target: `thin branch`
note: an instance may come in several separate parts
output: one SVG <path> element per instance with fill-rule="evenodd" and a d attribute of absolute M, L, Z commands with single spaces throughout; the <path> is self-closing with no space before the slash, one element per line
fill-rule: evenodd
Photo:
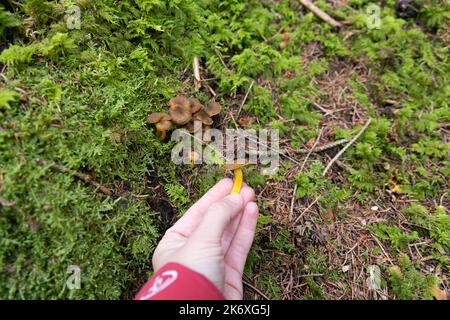
<path fill-rule="evenodd" d="M 302 149 L 296 150 L 296 153 L 300 153 L 300 154 L 312 152 L 313 153 L 322 152 L 340 145 L 345 143 L 348 142 L 348 139 L 339 139 L 341 140 L 334 141 L 312 149 Z"/>
<path fill-rule="evenodd" d="M 227 71 L 231 71 L 229 67 L 226 64 L 222 57 L 222 54 L 221 53 L 217 48 L 216 46 L 215 51 L 220 61 Z"/>
<path fill-rule="evenodd" d="M 328 164 L 326 168 L 324 170 L 322 174 L 322 176 L 325 176 L 328 171 L 331 167 L 348 148 L 360 137 L 367 128 L 371 122 L 371 118 L 369 118 L 365 125 L 364 125 L 355 137 L 344 146 L 335 156 Z"/>
<path fill-rule="evenodd" d="M 94 188 L 99 190 L 104 194 L 110 196 L 114 195 L 113 194 L 112 190 L 108 188 L 93 180 L 92 176 L 85 174 L 69 169 L 66 167 L 62 165 L 56 164 L 50 164 L 49 167 L 54 170 L 63 173 L 67 173 L 72 175 L 87 183 L 91 184 Z M 44 166 L 49 164 L 46 161 L 41 159 L 36 159 L 36 163 Z"/>
<path fill-rule="evenodd" d="M 380 248 L 383 253 L 387 259 L 391 264 L 391 265 L 395 265 L 394 264 L 392 260 L 385 250 L 383 246 L 376 236 L 372 233 L 371 234 L 372 236 L 375 241 L 376 241 Z"/>
<path fill-rule="evenodd" d="M 198 91 L 201 87 L 201 83 L 200 70 L 198 57 L 195 56 L 193 59 L 193 65 L 194 81 L 194 85 L 195 91 Z"/>
<path fill-rule="evenodd" d="M 321 198 L 321 196 L 318 196 L 302 213 L 297 217 L 293 224 L 295 226 L 302 216 Z"/>
<path fill-rule="evenodd" d="M 295 199 L 297 188 L 297 183 L 295 183 L 294 189 L 291 201 L 290 208 L 289 221 L 292 221 L 293 217 L 293 213 L 294 207 Z"/>
<path fill-rule="evenodd" d="M 254 79 L 249 86 L 247 91 L 243 99 L 240 104 L 236 117 L 237 118 L 239 118 L 240 113 L 243 107 L 254 84 Z"/>
<path fill-rule="evenodd" d="M 323 132 L 323 128 L 321 128 L 319 132 L 315 142 L 314 144 L 308 153 L 304 160 L 300 169 L 300 173 L 303 172 L 304 167 L 308 159 L 313 151 L 316 147 L 321 137 Z"/>
<path fill-rule="evenodd" d="M 218 96 L 217 95 L 213 89 L 207 84 L 205 85 L 214 97 Z"/>
<path fill-rule="evenodd" d="M 252 285 L 248 282 L 244 280 L 243 281 L 244 284 L 252 289 L 257 293 L 267 300 L 270 300 L 268 296 L 267 298 L 267 295 L 266 295 L 260 290 L 254 286 Z"/>
<path fill-rule="evenodd" d="M 331 115 L 332 113 L 331 111 L 324 108 L 320 105 L 317 103 L 313 102 L 312 104 L 316 107 L 326 115 Z"/>
<path fill-rule="evenodd" d="M 13 207 L 16 203 L 13 201 L 9 201 L 1 197 L 0 198 L 0 206 L 7 207 Z"/>
<path fill-rule="evenodd" d="M 318 16 L 319 18 L 328 23 L 334 27 L 340 27 L 343 25 L 342 24 L 331 17 L 316 6 L 309 0 L 300 0 L 301 3 L 308 9 Z"/>

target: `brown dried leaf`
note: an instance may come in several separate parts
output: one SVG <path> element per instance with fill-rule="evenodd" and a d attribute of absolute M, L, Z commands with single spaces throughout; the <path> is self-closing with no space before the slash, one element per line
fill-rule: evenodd
<path fill-rule="evenodd" d="M 439 287 L 436 286 L 432 288 L 431 291 L 433 295 L 436 300 L 447 300 L 447 293 L 446 291 L 439 288 Z"/>

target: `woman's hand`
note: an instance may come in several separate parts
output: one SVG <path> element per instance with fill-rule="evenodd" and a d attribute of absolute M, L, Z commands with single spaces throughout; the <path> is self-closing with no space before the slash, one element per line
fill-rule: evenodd
<path fill-rule="evenodd" d="M 152 262 L 155 271 L 167 263 L 172 262 L 179 263 L 205 276 L 223 293 L 226 299 L 243 299 L 242 276 L 246 259 L 254 238 L 258 213 L 258 209 L 254 199 L 254 190 L 244 184 L 239 194 L 230 194 L 233 182 L 229 179 L 223 179 L 211 189 L 199 200 L 167 231 L 155 250 Z"/>

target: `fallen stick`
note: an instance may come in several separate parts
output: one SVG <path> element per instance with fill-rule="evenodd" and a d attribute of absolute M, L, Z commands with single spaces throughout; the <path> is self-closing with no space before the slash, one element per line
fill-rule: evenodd
<path fill-rule="evenodd" d="M 303 172 L 304 167 L 308 159 L 313 151 L 316 147 L 321 137 L 323 132 L 323 128 L 321 128 L 315 141 L 312 147 L 309 151 L 307 155 L 304 160 L 300 169 L 300 173 Z"/>
<path fill-rule="evenodd" d="M 328 164 L 326 168 L 324 170 L 322 174 L 322 176 L 325 176 L 328 171 L 331 167 L 346 150 L 358 139 L 367 128 L 371 122 L 371 118 L 368 119 L 368 120 L 355 137 L 346 144 L 335 156 Z"/>
<path fill-rule="evenodd" d="M 322 152 L 340 145 L 345 143 L 348 142 L 348 139 L 339 139 L 341 140 L 334 141 L 327 144 L 325 144 L 321 146 L 312 148 L 313 149 L 300 149 L 295 152 L 300 154 L 307 153 L 311 152 L 312 153 Z"/>
<path fill-rule="evenodd" d="M 300 1 L 304 6 L 315 14 L 324 21 L 328 23 L 334 27 L 340 27 L 343 25 L 342 24 L 331 17 L 316 6 L 309 0 L 300 0 Z"/>
<path fill-rule="evenodd" d="M 247 91 L 243 99 L 240 104 L 236 117 L 237 118 L 239 118 L 240 113 L 245 103 L 252 88 L 254 84 L 254 79 L 249 86 Z"/>
<path fill-rule="evenodd" d="M 195 91 L 198 91 L 201 87 L 201 79 L 200 75 L 199 62 L 198 57 L 195 56 L 193 59 L 193 64 L 194 82 L 194 87 Z"/>
<path fill-rule="evenodd" d="M 52 164 L 51 163 L 50 168 L 56 171 L 63 173 L 67 173 L 72 175 L 90 184 L 95 188 L 99 190 L 104 194 L 110 196 L 114 195 L 113 194 L 112 190 L 108 188 L 93 180 L 92 176 L 78 172 L 78 171 L 71 170 L 62 165 L 56 164 Z M 37 164 L 42 165 L 44 166 L 48 164 L 45 160 L 40 159 L 36 159 Z"/>
<path fill-rule="evenodd" d="M 297 223 L 306 212 L 321 198 L 320 194 L 306 209 L 304 209 L 302 213 L 297 217 L 293 223 L 294 227 Z"/>
<path fill-rule="evenodd" d="M 257 293 L 267 300 L 270 300 L 268 296 L 267 298 L 267 295 L 266 295 L 260 290 L 245 280 L 243 280 L 243 284 L 244 284 L 252 289 Z"/>
<path fill-rule="evenodd" d="M 292 221 L 293 217 L 293 213 L 295 200 L 297 188 L 297 183 L 295 183 L 293 194 L 292 199 L 291 197 L 290 212 L 289 217 L 289 221 Z"/>
<path fill-rule="evenodd" d="M 0 198 L 0 206 L 7 207 L 11 207 L 15 205 L 16 203 L 13 201 L 9 201 L 1 197 Z"/>

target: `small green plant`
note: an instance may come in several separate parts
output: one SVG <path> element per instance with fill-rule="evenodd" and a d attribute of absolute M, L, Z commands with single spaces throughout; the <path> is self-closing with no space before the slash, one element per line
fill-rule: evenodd
<path fill-rule="evenodd" d="M 383 240 L 389 241 L 392 246 L 395 250 L 403 249 L 409 244 L 419 239 L 419 235 L 416 231 L 408 232 L 402 230 L 395 226 L 390 226 L 382 222 L 374 225 L 373 229 L 377 237 Z"/>
<path fill-rule="evenodd" d="M 6 10 L 5 9 L 3 5 L 0 5 L 0 40 L 4 40 L 7 37 L 6 30 L 15 28 L 21 26 L 21 21 L 17 16 L 10 12 Z"/>
<path fill-rule="evenodd" d="M 274 248 L 283 252 L 290 253 L 294 252 L 296 248 L 295 249 L 295 245 L 292 244 L 292 241 L 288 230 L 286 229 L 282 229 L 278 234 L 278 235 L 274 238 L 273 243 Z"/>
<path fill-rule="evenodd" d="M 403 210 L 403 214 L 413 223 L 423 230 L 429 238 L 433 240 L 433 244 L 432 247 L 442 254 L 444 254 L 450 250 L 450 216 L 446 213 L 444 208 L 438 206 L 433 213 L 429 213 L 427 208 L 419 204 L 413 203 Z"/>
<path fill-rule="evenodd" d="M 397 299 L 405 300 L 420 299 L 425 299 L 429 300 L 433 298 L 431 290 L 432 286 L 436 286 L 437 280 L 433 275 L 424 275 L 416 269 L 416 267 L 405 254 L 399 256 L 399 266 L 391 267 L 389 270 L 390 277 L 389 278 L 389 286 Z"/>
<path fill-rule="evenodd" d="M 188 204 L 190 203 L 189 194 L 188 196 L 187 191 L 182 185 L 173 183 L 175 184 L 168 184 L 164 186 L 164 188 L 169 197 L 170 201 L 177 204 L 182 208 Z"/>

